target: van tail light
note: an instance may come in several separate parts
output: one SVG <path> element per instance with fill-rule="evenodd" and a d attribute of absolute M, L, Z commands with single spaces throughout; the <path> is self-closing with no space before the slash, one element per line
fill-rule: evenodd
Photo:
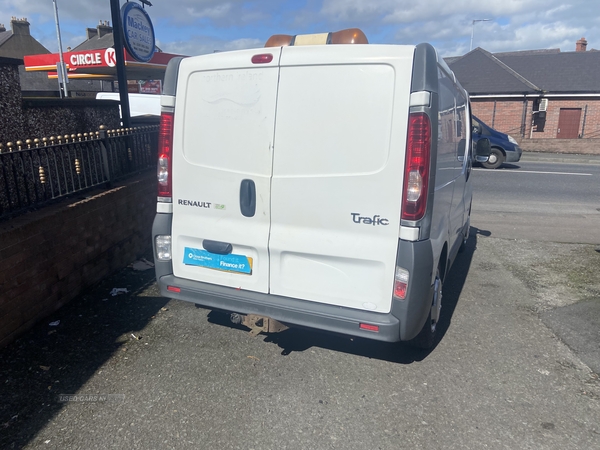
<path fill-rule="evenodd" d="M 157 170 L 158 186 L 158 202 L 171 202 L 172 198 L 172 159 L 173 137 L 173 128 L 174 114 L 171 112 L 163 112 L 161 114 L 160 127 L 158 143 L 158 166 Z"/>
<path fill-rule="evenodd" d="M 424 113 L 410 113 L 409 120 L 407 146 L 402 203 L 402 219 L 407 220 L 420 220 L 424 215 L 426 210 L 429 179 L 431 144 L 431 123 L 429 117 Z"/>

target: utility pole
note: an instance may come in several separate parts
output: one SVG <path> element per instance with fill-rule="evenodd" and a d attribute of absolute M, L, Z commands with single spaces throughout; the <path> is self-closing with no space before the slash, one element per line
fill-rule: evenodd
<path fill-rule="evenodd" d="M 56 0 L 53 0 L 54 11 L 57 34 L 59 57 L 60 63 L 57 67 L 58 81 L 59 85 L 59 89 L 61 97 L 68 97 L 68 87 L 67 89 L 68 77 L 66 67 L 64 63 L 63 53 L 62 48 L 62 43 L 59 23 L 58 12 L 58 8 Z M 62 82 L 62 88 L 61 85 L 61 80 Z"/>
<path fill-rule="evenodd" d="M 470 44 L 470 51 L 472 50 L 473 46 L 474 30 L 474 26 L 476 22 L 486 22 L 492 20 L 490 19 L 475 19 L 473 20 L 472 21 L 472 28 Z"/>

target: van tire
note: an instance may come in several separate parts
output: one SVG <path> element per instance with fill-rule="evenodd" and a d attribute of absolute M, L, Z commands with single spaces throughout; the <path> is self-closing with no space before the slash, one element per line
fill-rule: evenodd
<path fill-rule="evenodd" d="M 411 346 L 420 349 L 431 349 L 435 343 L 441 315 L 442 288 L 443 284 L 440 267 L 438 266 L 434 283 L 433 296 L 430 310 L 426 321 L 418 335 L 407 343 Z"/>
<path fill-rule="evenodd" d="M 495 148 L 492 148 L 487 162 L 482 163 L 482 166 L 488 169 L 495 169 L 499 167 L 503 164 L 505 160 L 505 156 L 501 149 Z"/>

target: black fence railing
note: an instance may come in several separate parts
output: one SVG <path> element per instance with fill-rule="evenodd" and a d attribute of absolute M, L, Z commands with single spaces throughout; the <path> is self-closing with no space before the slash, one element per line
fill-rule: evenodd
<path fill-rule="evenodd" d="M 99 131 L 74 135 L 69 135 L 8 143 L 7 145 L 0 144 L 0 219 L 7 218 L 44 205 L 60 198 L 95 187 L 102 186 L 110 187 L 114 182 L 148 169 L 156 167 L 159 125 L 150 125 L 135 128 L 107 130 L 102 125 Z"/>

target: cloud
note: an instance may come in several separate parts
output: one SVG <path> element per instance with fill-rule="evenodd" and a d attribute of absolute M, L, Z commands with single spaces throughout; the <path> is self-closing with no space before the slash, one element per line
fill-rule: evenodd
<path fill-rule="evenodd" d="M 188 54 L 208 53 L 216 49 L 226 50 L 261 45 L 272 34 L 299 34 L 339 30 L 351 27 L 359 27 L 364 31 L 371 43 L 408 44 L 431 42 L 445 55 L 459 55 L 469 51 L 471 32 L 474 32 L 474 44 L 490 51 L 504 51 L 559 47 L 564 51 L 572 51 L 576 40 L 584 36 L 588 39 L 589 48 L 600 48 L 600 21 L 589 0 L 573 0 L 566 3 L 561 0 L 505 0 L 494 2 L 483 2 L 479 0 L 432 0 L 417 2 L 413 0 L 299 0 L 290 1 L 268 0 L 155 0 L 152 7 L 147 8 L 155 26 L 156 36 L 165 51 Z M 109 1 L 57 0 L 64 47 L 77 45 L 85 39 L 85 28 L 97 26 L 99 20 L 112 20 Z M 0 0 L 0 9 L 6 16 L 0 16 L 0 23 L 10 24 L 10 16 L 27 17 L 31 24 L 31 34 L 51 51 L 57 50 L 52 0 Z M 472 24 L 472 19 L 490 18 L 491 22 Z"/>
<path fill-rule="evenodd" d="M 400 24 L 409 24 L 414 22 L 442 20 L 460 15 L 471 20 L 483 15 L 493 17 L 504 17 L 533 12 L 553 16 L 573 8 L 578 4 L 589 9 L 589 2 L 582 0 L 573 2 L 569 5 L 564 5 L 562 0 L 547 0 L 542 4 L 537 0 L 507 0 L 492 2 L 482 2 L 478 0 L 431 0 L 418 2 L 403 0 L 382 0 L 378 1 L 350 0 L 324 0 L 320 11 L 323 16 L 335 21 L 364 21 L 381 20 L 387 23 Z"/>
<path fill-rule="evenodd" d="M 214 20 L 221 20 L 228 16 L 232 13 L 232 3 L 222 3 L 217 5 L 212 5 L 208 7 L 199 8 L 193 5 L 185 8 L 186 15 L 192 18 L 206 18 Z"/>
<path fill-rule="evenodd" d="M 195 22 L 210 23 L 211 27 L 226 27 L 245 26 L 250 23 L 256 23 L 266 18 L 279 9 L 276 0 L 258 1 L 236 0 L 223 1 L 219 0 L 178 0 L 175 8 L 168 2 L 154 2 L 153 11 L 158 17 L 168 17 L 171 23 L 187 24 Z"/>
<path fill-rule="evenodd" d="M 183 41 L 177 41 L 165 43 L 159 42 L 157 44 L 164 52 L 192 56 L 212 53 L 216 51 L 228 51 L 245 49 L 250 48 L 259 48 L 264 46 L 264 41 L 252 38 L 245 38 L 229 41 L 216 39 L 208 36 L 197 36 L 191 39 Z"/>
<path fill-rule="evenodd" d="M 480 46 L 491 51 L 503 51 L 540 48 L 561 48 L 572 51 L 576 39 L 587 34 L 589 41 L 600 42 L 598 21 L 595 16 L 589 14 L 590 8 L 588 0 L 577 0 L 564 4 L 562 0 L 548 0 L 542 4 L 536 0 L 504 0 L 500 2 L 482 2 L 478 0 L 431 0 L 424 2 L 389 0 L 374 1 L 354 0 L 324 0 L 320 12 L 322 20 L 346 26 L 357 26 L 363 29 L 373 43 L 372 32 L 379 38 L 386 39 L 386 43 L 406 43 L 431 42 L 440 48 L 442 53 L 461 54 L 469 50 L 471 31 L 475 34 L 474 46 Z M 472 24 L 473 19 L 491 19 L 489 23 Z"/>

